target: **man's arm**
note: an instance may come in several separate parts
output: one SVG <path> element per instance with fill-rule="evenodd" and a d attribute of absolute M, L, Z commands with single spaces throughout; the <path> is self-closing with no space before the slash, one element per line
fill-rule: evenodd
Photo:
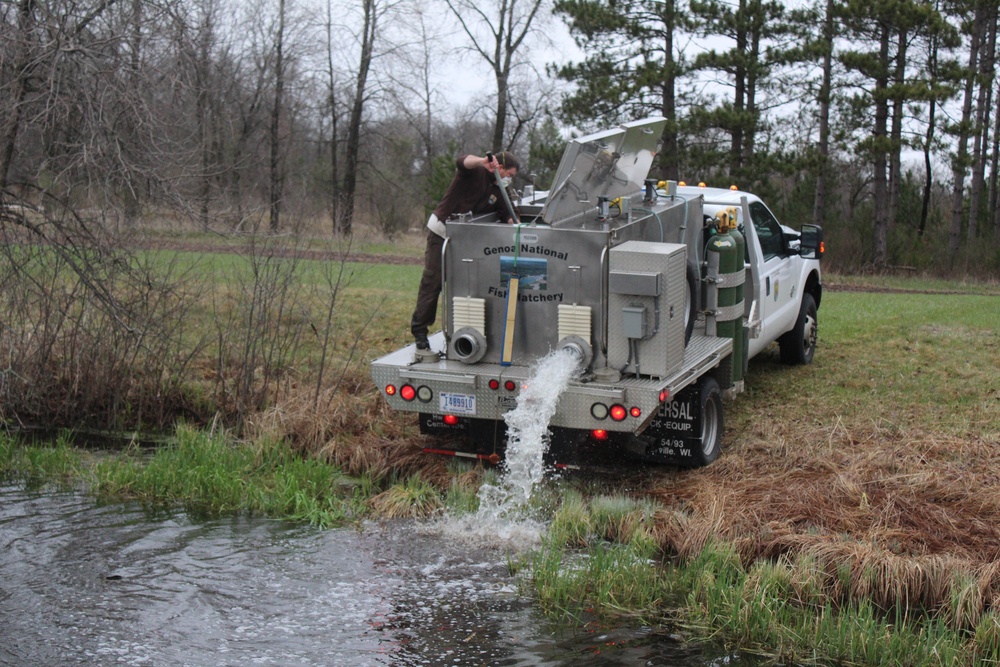
<path fill-rule="evenodd" d="M 492 162 L 485 157 L 481 157 L 467 154 L 463 160 L 463 165 L 466 169 L 471 170 L 477 167 L 482 167 L 493 173 L 499 167 L 499 164 L 494 156 Z"/>

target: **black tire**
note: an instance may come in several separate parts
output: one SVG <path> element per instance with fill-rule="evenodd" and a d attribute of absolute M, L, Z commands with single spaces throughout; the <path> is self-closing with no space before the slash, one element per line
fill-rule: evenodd
<path fill-rule="evenodd" d="M 797 320 L 793 329 L 782 335 L 778 340 L 782 362 L 791 365 L 808 364 L 812 362 L 815 352 L 818 336 L 817 306 L 811 294 L 805 292 L 803 296 Z"/>
<path fill-rule="evenodd" d="M 700 437 L 701 447 L 694 450 L 691 461 L 692 467 L 700 467 L 705 466 L 715 461 L 721 452 L 724 427 L 724 415 L 722 393 L 717 381 L 712 376 L 705 376 L 700 383 L 699 399 L 701 432 Z"/>
<path fill-rule="evenodd" d="M 695 322 L 698 310 L 698 290 L 699 276 L 697 266 L 692 262 L 688 262 L 686 274 L 687 288 L 687 305 L 685 313 L 684 343 L 686 347 L 692 335 Z"/>

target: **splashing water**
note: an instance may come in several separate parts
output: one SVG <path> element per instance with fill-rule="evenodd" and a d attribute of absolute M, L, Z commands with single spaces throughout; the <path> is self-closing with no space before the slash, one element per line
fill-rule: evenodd
<path fill-rule="evenodd" d="M 519 395 L 516 407 L 504 416 L 508 433 L 505 461 L 498 485 L 484 484 L 479 491 L 480 505 L 477 519 L 496 524 L 524 518 L 534 490 L 544 477 L 543 459 L 549 444 L 548 424 L 556 409 L 560 397 L 572 379 L 579 374 L 579 359 L 571 350 L 561 349 L 552 352 L 538 361 L 531 376 L 525 383 Z"/>

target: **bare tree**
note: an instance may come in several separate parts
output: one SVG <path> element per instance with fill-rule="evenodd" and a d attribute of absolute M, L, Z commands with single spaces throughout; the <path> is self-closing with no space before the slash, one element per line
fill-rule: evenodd
<path fill-rule="evenodd" d="M 429 174 L 437 148 L 435 141 L 434 122 L 439 93 L 434 80 L 434 64 L 440 60 L 442 35 L 438 34 L 430 24 L 434 17 L 428 17 L 427 8 L 421 5 L 412 7 L 406 19 L 411 31 L 417 36 L 413 43 L 401 46 L 396 61 L 397 66 L 387 73 L 387 80 L 391 85 L 386 92 L 395 101 L 395 111 L 404 117 L 419 139 L 424 167 Z"/>
<path fill-rule="evenodd" d="M 470 42 L 468 48 L 479 55 L 492 69 L 497 86 L 496 117 L 493 134 L 492 147 L 498 149 L 509 147 L 509 142 L 505 142 L 505 127 L 509 111 L 511 78 L 513 69 L 518 65 L 517 56 L 527 38 L 536 31 L 535 22 L 547 0 L 500 0 L 491 6 L 474 0 L 445 0 L 450 10 L 457 19 Z"/>
<path fill-rule="evenodd" d="M 271 115 L 270 136 L 270 227 L 273 232 L 280 228 L 280 218 L 282 198 L 283 178 L 280 161 L 280 124 L 285 78 L 283 53 L 285 32 L 285 0 L 279 0 L 277 33 L 275 39 L 275 61 L 274 76 L 275 80 L 274 99 Z"/>
<path fill-rule="evenodd" d="M 986 32 L 976 84 L 978 91 L 975 114 L 972 159 L 972 175 L 969 199 L 969 219 L 967 231 L 968 242 L 973 244 L 978 234 L 978 227 L 984 196 L 986 192 L 985 176 L 987 159 L 986 153 L 990 132 L 989 111 L 992 107 L 993 83 L 995 76 L 998 7 L 994 4 L 986 7 Z"/>
<path fill-rule="evenodd" d="M 830 120 L 832 85 L 834 34 L 834 0 L 826 0 L 822 23 L 821 48 L 821 65 L 822 77 L 818 96 L 819 108 L 818 164 L 813 212 L 814 223 L 821 225 L 825 224 L 827 208 L 827 196 L 830 177 Z"/>
<path fill-rule="evenodd" d="M 4 106 L 3 133 L 0 146 L 0 189 L 7 187 L 9 174 L 13 158 L 15 145 L 21 125 L 21 120 L 29 89 L 29 81 L 32 75 L 32 53 L 35 49 L 33 38 L 35 19 L 35 0 L 21 0 L 18 4 L 16 32 L 7 43 L 13 45 L 13 80 L 7 87 L 6 102 Z"/>
<path fill-rule="evenodd" d="M 368 79 L 380 26 L 379 22 L 384 6 L 380 6 L 380 0 L 362 0 L 364 18 L 361 34 L 361 48 L 355 81 L 355 89 L 347 131 L 344 184 L 343 190 L 344 212 L 341 220 L 340 233 L 347 235 L 352 234 L 352 229 L 359 162 L 361 128 L 367 92 Z"/>
<path fill-rule="evenodd" d="M 334 65 L 334 50 L 333 13 L 332 2 L 328 2 L 325 27 L 326 35 L 327 98 L 330 121 L 330 208 L 334 234 L 338 231 L 341 223 L 340 216 L 343 209 L 340 190 L 340 180 L 338 168 L 338 84 L 337 74 Z"/>

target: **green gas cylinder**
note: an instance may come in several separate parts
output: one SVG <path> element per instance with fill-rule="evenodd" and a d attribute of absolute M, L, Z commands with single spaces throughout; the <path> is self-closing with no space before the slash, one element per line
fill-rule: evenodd
<path fill-rule="evenodd" d="M 715 230 L 706 247 L 706 253 L 718 253 L 718 274 L 716 281 L 718 292 L 716 322 L 716 334 L 721 337 L 728 337 L 733 341 L 732 364 L 732 377 L 734 384 L 742 381 L 744 362 L 743 287 L 745 268 L 744 256 L 745 242 L 741 234 L 735 229 L 736 211 L 732 207 L 717 212 Z"/>
<path fill-rule="evenodd" d="M 737 275 L 733 276 L 739 295 L 738 299 L 742 304 L 745 291 L 746 243 L 745 238 L 736 226 L 736 220 L 735 209 L 733 209 L 732 222 L 733 226 L 730 230 L 730 234 L 736 242 L 737 246 L 738 262 Z M 734 371 L 734 382 L 742 381 L 747 369 L 748 358 L 749 328 L 743 315 L 739 316 L 739 340 L 734 340 L 734 348 L 739 342 L 740 348 L 740 361 L 739 368 Z"/>

